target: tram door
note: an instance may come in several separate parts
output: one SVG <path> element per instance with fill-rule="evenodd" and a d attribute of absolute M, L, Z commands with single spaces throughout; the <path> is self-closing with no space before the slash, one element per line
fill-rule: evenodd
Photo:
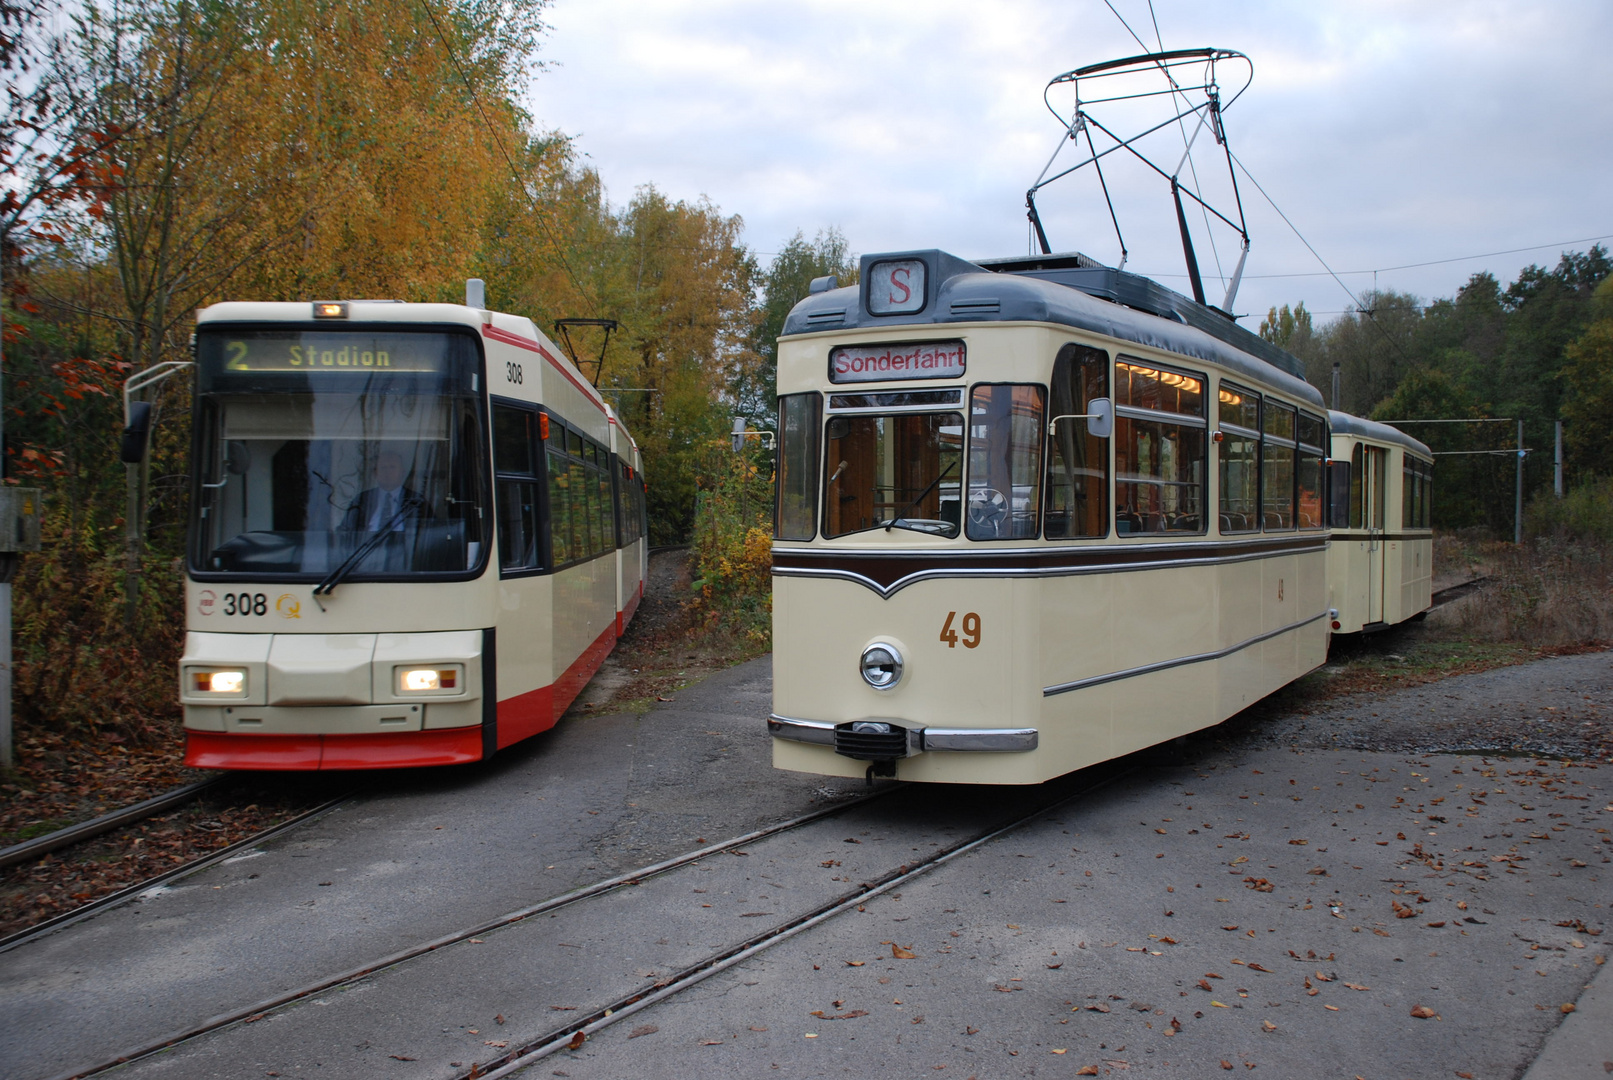
<path fill-rule="evenodd" d="M 1368 538 L 1368 590 L 1367 623 L 1384 622 L 1386 574 L 1385 543 L 1388 471 L 1387 467 L 1388 451 L 1384 448 L 1367 446 L 1363 477 L 1366 487 L 1365 495 Z"/>

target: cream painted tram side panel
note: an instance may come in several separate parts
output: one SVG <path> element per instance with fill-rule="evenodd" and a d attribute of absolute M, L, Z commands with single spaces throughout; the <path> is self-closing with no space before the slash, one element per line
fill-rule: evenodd
<path fill-rule="evenodd" d="M 1028 685 L 1045 687 L 1112 672 L 1125 665 L 1124 653 L 1109 625 L 1115 602 L 1116 576 L 1106 574 L 1045 578 L 1030 583 L 1036 591 L 1034 603 L 1038 612 L 1040 671 Z M 1109 683 L 1042 697 L 1037 755 L 1047 755 L 1056 760 L 1101 760 L 1116 754 L 1116 707 L 1123 697 L 1119 684 Z"/>
<path fill-rule="evenodd" d="M 1219 626 L 1212 645 L 1219 649 L 1233 648 L 1259 634 L 1264 623 L 1263 608 L 1264 568 L 1261 560 L 1247 560 L 1222 564 L 1217 570 Z M 1264 695 L 1263 654 L 1258 648 L 1245 648 L 1232 653 L 1215 665 L 1218 712 L 1223 718 L 1243 709 Z"/>
<path fill-rule="evenodd" d="M 1114 574 L 1114 601 L 1108 622 L 1115 642 L 1125 643 L 1112 670 L 1127 671 L 1144 665 L 1178 660 L 1208 651 L 1217 637 L 1217 590 L 1214 572 L 1202 567 L 1178 567 Z M 1184 664 L 1147 674 L 1134 675 L 1115 682 L 1112 730 L 1113 753 L 1119 755 L 1208 725 L 1215 700 L 1213 664 Z"/>

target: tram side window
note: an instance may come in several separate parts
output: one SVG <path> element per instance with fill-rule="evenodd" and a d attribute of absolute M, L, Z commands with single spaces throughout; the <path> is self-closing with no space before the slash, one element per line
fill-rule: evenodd
<path fill-rule="evenodd" d="M 1116 529 L 1122 535 L 1204 532 L 1207 428 L 1203 377 L 1149 365 L 1123 356 L 1115 364 Z"/>
<path fill-rule="evenodd" d="M 972 540 L 1025 539 L 1039 535 L 1045 390 L 1041 385 L 978 385 L 971 391 L 968 514 L 967 536 Z"/>
<path fill-rule="evenodd" d="M 1329 528 L 1342 529 L 1349 527 L 1351 504 L 1350 497 L 1352 486 L 1356 482 L 1350 461 L 1341 460 L 1329 460 L 1327 465 L 1328 469 L 1328 483 L 1330 510 L 1329 519 Z"/>
<path fill-rule="evenodd" d="M 804 393 L 779 397 L 779 447 L 776 481 L 775 538 L 789 540 L 811 540 L 816 532 L 817 502 L 816 468 L 821 432 L 821 396 L 816 393 Z"/>
<path fill-rule="evenodd" d="M 542 564 L 538 541 L 539 498 L 535 448 L 535 414 L 531 410 L 495 404 L 493 408 L 495 484 L 500 564 L 504 572 L 535 569 Z"/>
<path fill-rule="evenodd" d="M 547 449 L 547 468 L 550 510 L 550 538 L 555 566 L 608 554 L 615 546 L 609 473 L 600 463 L 609 461 L 608 452 L 579 432 L 564 426 L 557 419 L 551 421 L 551 434 Z"/>
<path fill-rule="evenodd" d="M 1432 463 L 1424 463 L 1422 471 L 1424 496 L 1421 503 L 1420 526 L 1425 529 L 1431 529 L 1432 488 Z"/>
<path fill-rule="evenodd" d="M 1415 460 L 1409 455 L 1405 455 L 1403 459 L 1402 476 L 1402 528 L 1416 528 L 1418 520 L 1417 489 L 1419 479 Z"/>
<path fill-rule="evenodd" d="M 1327 442 L 1326 423 L 1321 417 L 1301 411 L 1298 422 L 1297 508 L 1298 524 L 1301 529 L 1318 529 L 1327 526 L 1323 514 L 1323 465 L 1326 455 L 1323 447 Z"/>
<path fill-rule="evenodd" d="M 1091 400 L 1108 396 L 1108 354 L 1097 349 L 1072 343 L 1062 346 L 1055 357 L 1048 409 L 1054 427 L 1049 440 L 1044 535 L 1051 539 L 1102 537 L 1108 535 L 1108 439 L 1093 437 L 1087 430 L 1087 420 L 1074 418 L 1088 413 Z"/>
<path fill-rule="evenodd" d="M 617 476 L 620 510 L 619 544 L 625 547 L 637 542 L 643 534 L 642 504 L 640 478 L 627 462 L 619 460 L 617 464 Z"/>
<path fill-rule="evenodd" d="M 1219 447 L 1218 476 L 1220 491 L 1219 525 L 1222 533 L 1258 531 L 1261 527 L 1259 497 L 1260 395 L 1224 381 L 1218 391 L 1219 429 L 1223 435 Z"/>
<path fill-rule="evenodd" d="M 1265 530 L 1287 530 L 1295 527 L 1294 511 L 1295 497 L 1295 408 L 1267 400 L 1264 413 L 1262 452 L 1262 516 Z"/>
<path fill-rule="evenodd" d="M 1353 448 L 1351 461 L 1349 499 L 1349 528 L 1360 529 L 1364 527 L 1365 515 L 1364 511 L 1365 503 L 1364 471 L 1365 453 L 1363 444 L 1356 443 Z"/>

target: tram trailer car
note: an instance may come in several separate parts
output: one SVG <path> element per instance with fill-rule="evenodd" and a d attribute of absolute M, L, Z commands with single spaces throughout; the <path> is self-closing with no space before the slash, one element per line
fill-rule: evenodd
<path fill-rule="evenodd" d="M 1146 280 L 1073 254 L 971 263 L 937 250 L 863 256 L 855 288 L 821 279 L 789 315 L 779 343 L 780 444 L 774 552 L 774 711 L 769 721 L 775 767 L 826 775 L 948 782 L 1032 784 L 1215 724 L 1323 663 L 1331 629 L 1326 505 L 1327 413 L 1298 360 L 1217 313 Z"/>
<path fill-rule="evenodd" d="M 1431 503 L 1433 455 L 1425 444 L 1388 425 L 1334 411 L 1329 413 L 1331 436 L 1331 534 L 1327 570 L 1332 607 L 1338 611 L 1331 624 L 1335 633 L 1348 634 L 1377 631 L 1423 615 L 1431 605 L 1432 561 Z"/>
<path fill-rule="evenodd" d="M 187 636 L 180 675 L 188 765 L 207 768 L 281 770 L 392 768 L 473 762 L 552 726 L 609 652 L 641 600 L 647 563 L 642 457 L 623 424 L 559 349 L 526 318 L 483 310 L 478 289 L 467 289 L 467 305 L 355 301 L 336 303 L 221 303 L 198 312 L 192 506 L 186 590 Z"/>

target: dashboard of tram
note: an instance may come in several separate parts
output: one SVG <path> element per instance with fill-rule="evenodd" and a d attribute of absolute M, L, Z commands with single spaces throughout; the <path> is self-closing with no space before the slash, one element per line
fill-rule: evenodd
<path fill-rule="evenodd" d="M 197 339 L 198 384 L 193 458 L 198 464 L 191 523 L 190 572 L 200 579 L 319 580 L 343 568 L 345 580 L 445 580 L 476 576 L 488 556 L 483 524 L 487 495 L 485 438 L 478 389 L 481 355 L 471 334 L 437 329 L 413 330 L 388 327 L 203 327 Z"/>

